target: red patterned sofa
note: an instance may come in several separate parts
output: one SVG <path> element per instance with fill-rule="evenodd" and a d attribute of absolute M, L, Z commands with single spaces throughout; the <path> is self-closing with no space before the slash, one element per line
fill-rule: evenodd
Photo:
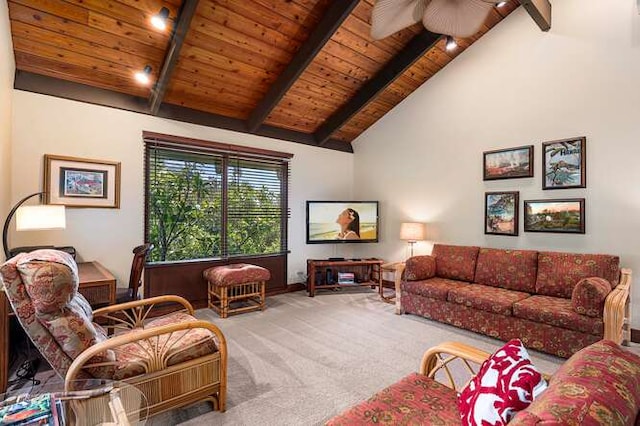
<path fill-rule="evenodd" d="M 518 426 L 547 425 L 587 425 L 628 426 L 640 424 L 640 357 L 622 348 L 613 342 L 602 340 L 581 350 L 571 357 L 549 380 L 549 387 L 544 391 L 525 409 L 518 412 L 508 424 Z M 463 368 L 462 361 L 478 365 L 491 355 L 462 343 L 443 343 L 427 351 L 423 357 L 420 373 L 413 373 L 361 403 L 328 421 L 328 426 L 346 426 L 375 424 L 412 425 L 462 425 L 457 402 L 457 391 L 466 384 L 459 377 L 457 366 Z M 438 382 L 438 377 L 446 378 L 445 384 Z"/>
<path fill-rule="evenodd" d="M 399 312 L 415 314 L 504 340 L 519 338 L 529 347 L 566 358 L 582 348 L 604 338 L 620 343 L 626 338 L 624 327 L 629 315 L 629 292 L 631 280 L 631 270 L 620 270 L 618 256 L 534 251 L 530 250 L 509 250 L 436 244 L 431 256 L 416 256 L 407 260 L 400 289 Z"/>

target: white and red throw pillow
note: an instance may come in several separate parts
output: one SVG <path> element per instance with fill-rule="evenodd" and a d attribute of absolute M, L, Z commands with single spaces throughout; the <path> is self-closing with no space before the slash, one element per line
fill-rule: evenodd
<path fill-rule="evenodd" d="M 531 362 L 529 355 L 519 339 L 515 339 L 510 341 L 483 363 L 478 373 L 463 389 L 457 399 L 463 425 L 494 426 L 506 425 L 518 411 L 525 409 L 539 394 L 547 388 L 547 383 L 539 372 Z"/>

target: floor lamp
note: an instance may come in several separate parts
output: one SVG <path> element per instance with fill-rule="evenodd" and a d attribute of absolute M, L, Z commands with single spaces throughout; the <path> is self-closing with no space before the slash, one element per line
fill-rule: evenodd
<path fill-rule="evenodd" d="M 425 239 L 425 228 L 426 228 L 424 223 L 409 222 L 407 223 L 402 223 L 400 231 L 400 239 L 407 241 L 410 247 L 411 257 L 413 257 L 413 247 L 416 242 Z"/>
<path fill-rule="evenodd" d="M 64 229 L 66 225 L 65 212 L 65 207 L 61 205 L 43 205 L 23 206 L 24 203 L 33 197 L 38 196 L 42 199 L 44 192 L 37 192 L 26 197 L 19 201 L 11 210 L 8 215 L 4 224 L 3 233 L 3 248 L 6 259 L 10 258 L 15 251 L 25 251 L 18 249 L 9 249 L 8 242 L 8 233 L 11 220 L 16 214 L 16 231 L 38 230 Z"/>

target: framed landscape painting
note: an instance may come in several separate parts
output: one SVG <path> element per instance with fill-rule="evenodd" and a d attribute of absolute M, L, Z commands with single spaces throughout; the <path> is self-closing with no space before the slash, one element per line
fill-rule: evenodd
<path fill-rule="evenodd" d="M 120 163 L 100 160 L 91 160 L 72 157 L 50 155 L 46 154 L 45 159 L 45 174 L 44 178 L 45 200 L 47 204 L 64 205 L 70 207 L 88 207 L 119 208 L 120 190 Z"/>
<path fill-rule="evenodd" d="M 525 232 L 543 232 L 570 233 L 585 234 L 585 198 L 578 199 L 546 200 L 524 200 L 524 228 Z"/>
<path fill-rule="evenodd" d="M 533 164 L 533 145 L 521 147 L 483 152 L 483 180 L 492 180 L 518 178 L 533 177 L 534 173 Z"/>
<path fill-rule="evenodd" d="M 518 236 L 519 230 L 518 218 L 519 216 L 519 192 L 515 191 L 511 192 L 489 192 L 485 193 L 485 234 L 514 236 Z"/>
<path fill-rule="evenodd" d="M 577 138 L 547 142 L 543 143 L 543 190 L 554 189 L 581 188 L 586 188 L 586 137 L 579 137 Z"/>

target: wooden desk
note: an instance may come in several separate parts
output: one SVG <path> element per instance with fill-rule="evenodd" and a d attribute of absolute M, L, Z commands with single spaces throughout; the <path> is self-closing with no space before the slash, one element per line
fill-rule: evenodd
<path fill-rule="evenodd" d="M 78 263 L 79 283 L 79 291 L 89 302 L 92 306 L 99 305 L 113 305 L 116 301 L 116 279 L 106 268 L 97 261 L 87 262 Z"/>
<path fill-rule="evenodd" d="M 91 305 L 104 304 L 114 305 L 116 300 L 116 279 L 106 268 L 97 261 L 85 262 L 78 263 L 79 283 L 79 292 L 89 301 Z M 10 306 L 6 298 L 4 291 L 0 291 L 0 393 L 5 393 L 9 376 L 8 368 L 10 348 L 9 347 L 9 317 L 14 316 Z"/>

